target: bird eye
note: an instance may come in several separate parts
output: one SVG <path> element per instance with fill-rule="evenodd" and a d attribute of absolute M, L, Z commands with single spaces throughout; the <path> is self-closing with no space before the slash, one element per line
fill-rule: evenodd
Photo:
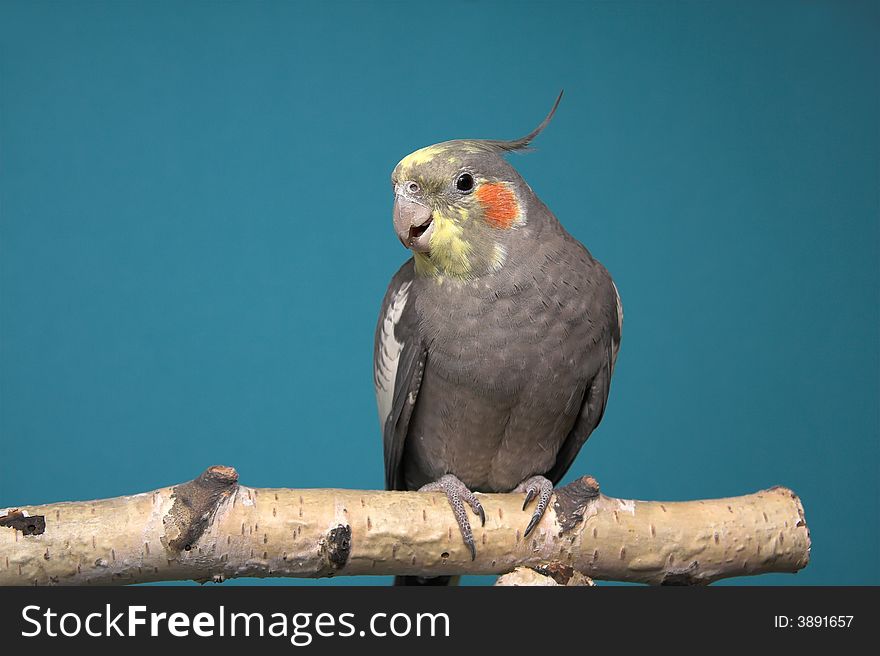
<path fill-rule="evenodd" d="M 468 173 L 463 173 L 458 176 L 455 182 L 456 189 L 463 192 L 467 192 L 471 191 L 474 187 L 474 179 L 472 175 Z"/>

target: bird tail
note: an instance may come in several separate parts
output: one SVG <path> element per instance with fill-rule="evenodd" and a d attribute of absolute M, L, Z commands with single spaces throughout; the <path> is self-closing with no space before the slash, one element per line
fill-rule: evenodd
<path fill-rule="evenodd" d="M 443 586 L 458 585 L 460 577 L 455 576 L 422 577 L 418 576 L 395 576 L 393 586 Z"/>

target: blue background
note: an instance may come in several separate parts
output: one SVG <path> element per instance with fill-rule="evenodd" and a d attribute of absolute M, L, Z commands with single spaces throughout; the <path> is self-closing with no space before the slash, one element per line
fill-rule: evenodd
<path fill-rule="evenodd" d="M 406 255 L 392 232 L 389 173 L 400 158 L 420 146 L 455 137 L 513 138 L 532 129 L 564 86 L 566 99 L 532 154 L 515 156 L 514 164 L 561 220 L 613 272 L 625 305 L 624 341 L 606 417 L 568 476 L 593 473 L 614 496 L 672 500 L 738 495 L 782 483 L 802 495 L 813 540 L 812 562 L 802 574 L 741 579 L 745 583 L 880 584 L 878 197 L 880 174 L 879 3 L 834 2 L 514 3 L 76 3 L 2 2 L 0 18 L 0 506 L 121 495 L 188 480 L 213 463 L 233 464 L 251 486 L 380 488 L 383 469 L 371 378 L 372 334 L 385 285 Z"/>

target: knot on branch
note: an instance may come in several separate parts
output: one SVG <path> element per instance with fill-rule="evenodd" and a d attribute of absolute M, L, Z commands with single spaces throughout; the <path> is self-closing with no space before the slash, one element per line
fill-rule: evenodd
<path fill-rule="evenodd" d="M 165 527 L 164 543 L 168 549 L 178 553 L 183 550 L 189 551 L 205 530 L 222 501 L 229 497 L 238 487 L 238 475 L 234 468 L 226 466 L 211 466 L 196 479 L 174 487 L 172 491 L 173 505 L 167 516 L 162 520 Z"/>
<path fill-rule="evenodd" d="M 45 529 L 45 519 L 43 515 L 28 516 L 19 509 L 11 509 L 6 515 L 0 516 L 0 527 L 9 527 L 22 532 L 25 535 L 40 535 L 44 533 Z"/>
<path fill-rule="evenodd" d="M 563 487 L 556 489 L 554 507 L 562 534 L 574 529 L 584 518 L 587 509 L 590 503 L 599 497 L 600 491 L 598 482 L 592 476 L 584 476 Z"/>
<path fill-rule="evenodd" d="M 324 539 L 320 540 L 320 549 L 323 562 L 320 576 L 331 576 L 336 572 L 342 569 L 347 563 L 351 552 L 352 540 L 352 531 L 350 526 L 340 524 L 330 530 Z"/>

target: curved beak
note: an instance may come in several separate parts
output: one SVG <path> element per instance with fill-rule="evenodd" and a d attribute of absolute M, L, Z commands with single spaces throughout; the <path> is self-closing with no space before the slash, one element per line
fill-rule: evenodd
<path fill-rule="evenodd" d="M 430 208 L 407 197 L 397 194 L 394 201 L 393 218 L 395 230 L 402 244 L 415 252 L 429 252 L 429 241 L 433 226 L 432 213 Z"/>

